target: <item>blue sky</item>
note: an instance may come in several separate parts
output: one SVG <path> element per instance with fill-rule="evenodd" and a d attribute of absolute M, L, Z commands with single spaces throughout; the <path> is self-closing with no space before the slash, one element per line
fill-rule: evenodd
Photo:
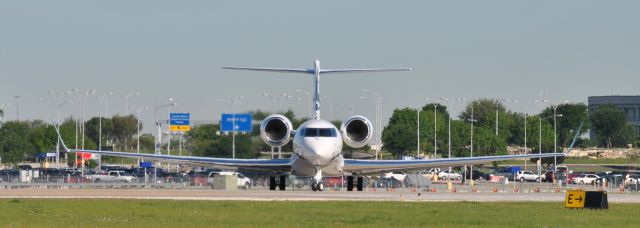
<path fill-rule="evenodd" d="M 229 96 L 244 96 L 242 103 L 235 106 L 237 110 L 273 109 L 274 105 L 261 93 L 288 94 L 304 99 L 284 102 L 282 106 L 291 106 L 300 115 L 307 115 L 307 97 L 295 89 L 311 90 L 311 76 L 268 73 L 224 71 L 221 66 L 311 67 L 314 60 L 319 59 L 326 68 L 359 67 L 415 67 L 414 71 L 406 73 L 336 75 L 322 78 L 321 93 L 332 98 L 334 119 L 343 119 L 350 113 L 338 104 L 353 107 L 356 113 L 374 118 L 374 103 L 360 99 L 365 88 L 379 92 L 382 98 L 382 119 L 386 121 L 396 107 L 423 105 L 425 97 L 516 98 L 524 102 L 508 107 L 521 112 L 526 105 L 531 112 L 537 110 L 533 101 L 541 90 L 546 89 L 545 98 L 554 101 L 586 102 L 589 95 L 638 95 L 640 91 L 640 33 L 639 1 L 503 1 L 144 1 L 0 1 L 0 104 L 11 103 L 5 118 L 16 119 L 14 95 L 21 95 L 21 119 L 45 118 L 44 102 L 37 100 L 51 90 L 59 92 L 76 88 L 97 90 L 99 95 L 112 90 L 110 113 L 124 113 L 124 95 L 138 90 L 143 95 L 129 98 L 129 104 L 139 107 L 174 98 L 180 105 L 173 110 L 191 113 L 194 120 L 217 120 L 221 112 L 229 111 L 228 102 L 216 100 Z M 87 116 L 97 115 L 98 105 L 96 96 L 86 99 Z M 147 110 L 142 116 L 147 127 L 151 124 L 153 113 Z M 323 103 L 323 117 L 330 117 L 329 103 Z M 457 102 L 452 109 L 456 114 L 465 105 Z M 61 111 L 66 117 L 73 112 L 73 105 Z M 52 101 L 49 107 L 50 117 L 56 116 Z"/>

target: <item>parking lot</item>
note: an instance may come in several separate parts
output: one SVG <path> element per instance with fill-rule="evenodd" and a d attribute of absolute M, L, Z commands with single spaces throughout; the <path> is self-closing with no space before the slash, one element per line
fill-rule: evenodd
<path fill-rule="evenodd" d="M 572 189 L 595 190 L 604 190 L 612 193 L 629 194 L 637 194 L 640 187 L 637 174 L 625 174 L 621 172 L 603 172 L 595 179 L 583 179 L 593 174 L 574 173 L 567 175 L 560 180 L 550 181 L 545 178 L 541 183 L 535 180 L 527 181 L 524 177 L 519 178 L 518 173 L 508 180 L 502 176 L 493 176 L 477 171 L 483 175 L 474 175 L 475 181 L 466 180 L 467 176 L 449 176 L 450 178 L 434 178 L 435 174 L 425 171 L 413 173 L 393 173 L 377 176 L 365 176 L 365 192 L 388 192 L 441 193 L 445 192 L 456 193 L 562 193 Z M 107 169 L 99 171 L 87 170 L 59 169 L 0 170 L 0 188 L 5 189 L 157 189 L 166 189 L 205 190 L 212 189 L 213 181 L 213 174 L 221 174 L 218 170 L 204 170 L 184 172 L 166 172 L 162 169 L 156 170 L 154 175 L 153 169 L 143 170 L 117 166 L 112 166 Z M 263 173 L 242 173 L 227 172 L 227 175 L 235 175 L 238 182 L 237 189 L 256 190 L 268 190 L 268 176 Z M 310 178 L 290 176 L 286 180 L 286 191 L 310 191 Z M 324 179 L 325 191 L 337 192 L 346 191 L 346 177 L 328 177 Z M 459 175 L 454 172 L 449 174 L 444 175 Z"/>

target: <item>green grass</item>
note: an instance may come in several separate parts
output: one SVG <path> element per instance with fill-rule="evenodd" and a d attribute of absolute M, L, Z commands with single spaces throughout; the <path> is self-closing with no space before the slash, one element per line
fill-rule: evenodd
<path fill-rule="evenodd" d="M 485 203 L 463 202 L 262 202 L 240 201 L 185 201 L 163 200 L 109 200 L 87 199 L 66 200 L 50 199 L 0 199 L 0 219 L 4 227 L 147 227 L 155 226 L 168 227 L 329 227 L 346 226 L 374 227 L 556 227 L 636 227 L 640 221 L 640 204 L 611 204 L 609 210 L 589 210 L 565 209 L 562 202 L 552 203 Z"/>

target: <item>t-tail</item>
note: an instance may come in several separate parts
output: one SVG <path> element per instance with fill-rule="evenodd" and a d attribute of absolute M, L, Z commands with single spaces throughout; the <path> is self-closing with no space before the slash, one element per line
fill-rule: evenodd
<path fill-rule="evenodd" d="M 409 71 L 413 68 L 390 68 L 368 69 L 369 68 L 361 69 L 321 69 L 319 60 L 315 60 L 314 64 L 314 68 L 308 69 L 279 68 L 267 68 L 245 67 L 222 67 L 222 69 L 239 70 L 262 71 L 272 72 L 291 73 L 297 73 L 310 74 L 314 76 L 314 90 L 313 103 L 314 119 L 320 119 L 320 75 L 327 74 L 350 73 L 382 72 Z"/>

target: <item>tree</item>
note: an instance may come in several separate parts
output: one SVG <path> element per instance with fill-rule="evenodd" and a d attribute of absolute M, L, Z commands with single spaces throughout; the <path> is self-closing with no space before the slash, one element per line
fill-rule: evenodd
<path fill-rule="evenodd" d="M 194 127 L 186 134 L 187 144 L 192 154 L 196 156 L 217 157 L 232 157 L 232 138 L 231 134 L 219 134 L 219 125 L 207 124 Z M 251 135 L 238 133 L 236 136 L 236 158 L 253 158 L 257 156 L 257 151 L 253 143 Z"/>
<path fill-rule="evenodd" d="M 34 121 L 30 125 L 28 135 L 29 141 L 32 145 L 34 149 L 34 152 L 45 152 L 54 151 L 56 148 L 57 138 L 57 134 L 54 127 L 41 121 Z"/>
<path fill-rule="evenodd" d="M 499 122 L 504 122 L 504 117 L 506 112 L 506 108 L 504 106 L 499 100 L 493 99 L 488 99 L 485 98 L 481 99 L 475 100 L 468 104 L 463 112 L 459 116 L 460 119 L 467 120 L 471 119 L 471 105 L 473 105 L 473 113 L 476 125 L 479 126 L 484 126 L 495 127 L 496 109 L 498 112 Z"/>
<path fill-rule="evenodd" d="M 606 145 L 607 148 L 611 148 L 613 145 L 613 139 L 626 124 L 626 117 L 625 113 L 621 110 L 612 105 L 604 105 L 599 107 L 595 112 L 590 115 L 590 120 L 592 124 L 592 129 L 595 133 L 600 144 L 601 145 Z"/>
<path fill-rule="evenodd" d="M 114 128 L 112 120 L 109 118 L 103 118 L 100 121 L 100 117 L 94 117 L 89 120 L 85 123 L 87 137 L 97 145 L 102 137 L 102 146 L 103 148 L 107 146 L 107 142 L 115 138 L 113 132 L 114 134 Z M 101 127 L 102 136 L 100 137 L 100 129 Z M 134 126 L 135 128 L 135 123 Z"/>
<path fill-rule="evenodd" d="M 564 104 L 557 106 L 556 113 L 559 116 L 556 118 L 557 132 L 557 143 L 563 147 L 567 147 L 572 141 L 577 129 L 583 122 L 583 126 L 579 134 L 585 133 L 589 127 L 589 122 L 587 118 L 587 114 L 585 110 L 587 110 L 587 106 L 582 103 L 577 103 L 573 104 Z M 553 107 L 549 107 L 544 110 L 542 114 L 546 121 L 553 127 Z"/>
<path fill-rule="evenodd" d="M 25 157 L 27 153 L 33 153 L 33 148 L 29 141 L 28 135 L 29 131 L 29 126 L 27 122 L 11 121 L 4 124 L 0 129 L 0 154 L 3 163 L 12 165 L 16 166 L 18 162 L 22 161 Z"/>
<path fill-rule="evenodd" d="M 113 138 L 115 144 L 120 145 L 125 149 L 129 148 L 129 145 L 131 145 L 133 135 L 137 134 L 137 118 L 133 115 L 122 116 L 116 115 L 111 118 L 112 125 L 112 132 L 109 133 L 112 134 Z"/>
<path fill-rule="evenodd" d="M 409 155 L 414 155 L 417 149 L 417 110 L 409 108 L 395 110 L 387 126 L 383 129 L 382 133 L 383 149 L 392 153 L 395 157 L 399 157 Z M 434 126 L 433 105 L 421 108 L 420 117 L 420 151 L 425 152 L 429 151 L 433 152 L 434 148 L 433 142 L 434 130 Z M 437 149 L 441 151 L 446 151 L 448 145 L 447 124 L 448 122 L 446 118 L 448 114 L 444 108 L 444 113 L 436 111 L 437 113 L 436 119 L 437 123 Z"/>

